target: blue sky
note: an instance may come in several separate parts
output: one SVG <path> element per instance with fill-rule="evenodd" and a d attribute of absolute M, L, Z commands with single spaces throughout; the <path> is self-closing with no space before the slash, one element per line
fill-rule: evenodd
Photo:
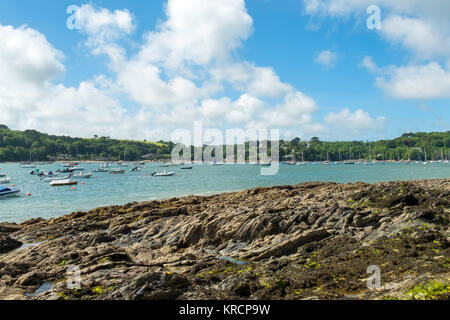
<path fill-rule="evenodd" d="M 198 0 L 140 1 L 99 0 L 90 2 L 54 0 L 39 1 L 25 0 L 20 1 L 4 0 L 0 2 L 0 36 L 4 46 L 0 59 L 0 66 L 5 65 L 0 86 L 0 121 L 15 129 L 31 128 L 53 133 L 79 136 L 106 135 L 121 138 L 152 139 L 169 138 L 173 131 L 180 128 L 191 128 L 193 120 L 202 120 L 205 126 L 222 130 L 229 128 L 279 128 L 283 138 L 318 136 L 328 140 L 370 140 L 396 137 L 405 132 L 450 130 L 449 104 L 450 100 L 450 6 L 444 0 L 424 1 L 308 0 L 244 0 L 210 1 Z M 381 30 L 368 30 L 366 23 L 368 5 L 378 3 L 381 10 Z M 76 14 L 81 23 L 81 30 L 69 30 L 65 24 L 69 16 L 65 11 L 71 4 L 84 8 Z"/>

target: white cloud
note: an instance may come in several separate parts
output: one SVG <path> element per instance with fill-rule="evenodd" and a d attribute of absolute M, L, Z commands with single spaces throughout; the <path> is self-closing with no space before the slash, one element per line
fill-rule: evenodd
<path fill-rule="evenodd" d="M 370 0 L 303 0 L 305 13 L 314 16 L 330 16 L 336 18 L 347 18 L 351 16 L 367 17 L 365 9 L 370 5 L 377 4 L 381 6 L 382 24 L 379 34 L 391 44 L 401 46 L 413 54 L 410 62 L 405 66 L 394 66 L 378 67 L 372 59 L 366 57 L 361 65 L 378 76 L 375 84 L 391 96 L 403 99 L 432 99 L 449 97 L 448 83 L 449 69 L 442 66 L 450 60 L 450 1 L 446 0 L 399 0 L 395 1 L 381 0 L 374 2 Z"/>
<path fill-rule="evenodd" d="M 269 67 L 258 67 L 253 64 L 246 62 L 240 63 L 227 63 L 214 68 L 210 71 L 214 81 L 231 83 L 235 89 L 247 92 L 252 95 L 259 97 L 267 97 L 276 98 L 281 97 L 290 92 L 294 91 L 294 88 L 289 84 L 281 82 L 279 77 L 273 69 Z"/>
<path fill-rule="evenodd" d="M 353 113 L 348 109 L 342 109 L 339 113 L 335 113 L 331 112 L 325 118 L 325 122 L 337 129 L 342 131 L 348 136 L 363 135 L 367 134 L 367 131 L 378 131 L 383 130 L 386 119 L 385 117 L 377 117 L 376 119 L 372 118 L 369 114 L 361 109 L 357 110 Z"/>
<path fill-rule="evenodd" d="M 192 63 L 200 65 L 206 65 L 216 60 L 228 59 L 230 53 L 239 47 L 243 41 L 249 37 L 252 31 L 253 20 L 248 14 L 243 0 L 219 0 L 215 1 L 203 0 L 194 0 L 190 1 L 180 0 L 169 0 L 166 9 L 167 20 L 158 26 L 159 32 L 149 32 L 146 37 L 146 42 L 139 56 L 146 61 L 153 63 L 162 62 L 167 69 L 178 69 L 185 63 Z"/>
<path fill-rule="evenodd" d="M 332 67 L 336 64 L 337 60 L 337 54 L 334 52 L 327 50 L 323 50 L 325 51 L 321 51 L 316 57 L 314 61 L 317 63 L 321 64 L 326 67 Z"/>
<path fill-rule="evenodd" d="M 401 99 L 427 99 L 450 98 L 450 70 L 442 68 L 440 65 L 434 62 L 430 62 L 429 64 L 423 65 L 411 65 L 399 67 L 390 67 L 385 70 L 389 78 L 383 77 L 377 77 L 376 81 L 376 85 L 382 89 L 388 94 L 393 97 Z"/>
<path fill-rule="evenodd" d="M 259 66 L 244 60 L 239 60 L 232 53 L 250 36 L 253 26 L 252 18 L 248 14 L 243 0 L 193 0 L 188 3 L 182 0 L 169 0 L 166 10 L 167 18 L 152 32 L 148 32 L 141 47 L 132 57 L 128 55 L 120 40 L 134 31 L 136 26 L 131 13 L 126 10 L 111 10 L 84 5 L 79 13 L 81 32 L 87 36 L 86 46 L 95 54 L 106 54 L 113 76 L 97 75 L 73 87 L 65 86 L 60 82 L 64 73 L 63 54 L 53 47 L 39 31 L 27 28 L 0 27 L 0 122 L 21 129 L 31 128 L 55 134 L 66 134 L 86 137 L 96 134 L 114 137 L 168 139 L 172 130 L 180 128 L 191 128 L 194 120 L 203 120 L 206 125 L 216 127 L 235 125 L 250 128 L 282 128 L 297 135 L 319 134 L 329 132 L 324 125 L 315 121 L 314 117 L 319 108 L 312 98 L 282 80 L 273 68 Z M 133 108 L 124 108 L 124 104 L 131 104 Z M 232 99 L 229 94 L 238 97 Z"/>

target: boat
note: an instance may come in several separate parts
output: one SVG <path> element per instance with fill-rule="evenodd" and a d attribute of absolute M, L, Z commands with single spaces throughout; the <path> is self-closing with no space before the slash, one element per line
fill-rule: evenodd
<path fill-rule="evenodd" d="M 84 171 L 85 169 L 86 168 L 78 167 L 72 167 L 68 169 L 72 169 L 74 171 Z"/>
<path fill-rule="evenodd" d="M 0 180 L 0 184 L 5 184 L 10 182 L 10 177 L 6 177 L 8 178 L 1 178 Z"/>
<path fill-rule="evenodd" d="M 78 181 L 73 180 L 69 179 L 64 179 L 66 180 L 54 180 L 50 182 L 50 186 L 60 186 L 77 185 L 78 183 Z"/>
<path fill-rule="evenodd" d="M 271 166 L 271 161 L 266 161 L 268 162 L 261 162 L 261 164 L 259 164 L 263 167 L 266 167 Z"/>
<path fill-rule="evenodd" d="M 1 174 L 0 172 L 0 178 L 6 177 L 6 174 Z"/>
<path fill-rule="evenodd" d="M 193 166 L 182 166 L 184 167 L 180 167 L 180 169 L 184 170 L 188 170 L 193 169 Z"/>
<path fill-rule="evenodd" d="M 100 168 L 101 169 L 96 169 L 92 171 L 96 173 L 101 173 L 108 172 L 108 169 Z"/>
<path fill-rule="evenodd" d="M 28 162 L 22 162 L 20 167 L 23 168 L 36 168 L 36 164 L 33 164 L 32 162 L 33 158 L 31 150 L 30 151 L 30 158 Z"/>
<path fill-rule="evenodd" d="M 124 174 L 125 172 L 125 170 L 121 169 L 113 169 L 109 170 L 109 173 L 112 174 Z"/>
<path fill-rule="evenodd" d="M 17 188 L 0 188 L 0 197 L 4 197 L 11 196 L 17 194 L 21 192 L 21 190 Z"/>
<path fill-rule="evenodd" d="M 141 170 L 141 167 L 137 166 L 135 166 L 129 171 L 134 172 L 136 172 Z"/>
<path fill-rule="evenodd" d="M 70 176 L 67 176 L 63 177 L 53 177 L 41 178 L 41 180 L 45 182 L 49 182 L 57 180 L 65 180 L 70 178 Z"/>
<path fill-rule="evenodd" d="M 84 174 L 83 172 L 79 173 L 81 174 L 71 175 L 71 178 L 80 179 L 80 178 L 82 179 L 87 178 L 91 178 L 92 174 L 93 173 L 88 173 Z"/>
<path fill-rule="evenodd" d="M 36 168 L 36 165 L 32 164 L 23 164 L 22 163 L 21 168 Z"/>
<path fill-rule="evenodd" d="M 164 171 L 162 172 L 156 172 L 152 173 L 151 177 L 152 176 L 157 177 L 168 176 L 172 176 L 176 173 L 174 172 L 170 172 Z"/>

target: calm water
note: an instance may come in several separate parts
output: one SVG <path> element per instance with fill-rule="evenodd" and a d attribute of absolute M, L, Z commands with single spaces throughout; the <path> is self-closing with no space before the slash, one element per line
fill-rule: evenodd
<path fill-rule="evenodd" d="M 78 184 L 73 191 L 72 186 L 58 187 L 50 187 L 48 182 L 42 182 L 39 177 L 30 175 L 31 169 L 20 168 L 19 164 L 0 164 L 0 173 L 5 173 L 12 178 L 10 184 L 0 186 L 9 186 L 13 184 L 22 190 L 20 196 L 0 199 L 0 221 L 20 222 L 37 217 L 50 218 L 81 210 L 83 211 L 106 205 L 124 204 L 128 202 L 161 199 L 192 194 L 213 194 L 223 192 L 240 190 L 260 186 L 268 186 L 290 184 L 313 181 L 353 182 L 360 181 L 370 183 L 384 181 L 441 178 L 450 178 L 450 164 L 431 163 L 427 165 L 412 163 L 382 163 L 377 165 L 311 164 L 299 166 L 280 165 L 279 173 L 274 176 L 260 176 L 260 166 L 248 165 L 225 165 L 221 166 L 195 165 L 193 170 L 182 170 L 178 167 L 160 168 L 158 164 L 147 164 L 141 171 L 134 173 L 130 172 L 131 166 L 127 167 L 125 175 L 113 175 L 106 173 L 94 173 L 93 178 L 81 180 L 85 185 Z M 177 172 L 177 176 L 167 177 L 151 177 L 150 173 L 165 170 Z M 53 164 L 38 167 L 44 171 L 62 169 L 62 164 Z M 80 164 L 88 172 L 98 168 L 99 164 Z M 28 192 L 32 196 L 25 196 Z"/>

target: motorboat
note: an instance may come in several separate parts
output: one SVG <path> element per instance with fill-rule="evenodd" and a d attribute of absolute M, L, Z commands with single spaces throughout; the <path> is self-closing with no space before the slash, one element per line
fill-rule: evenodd
<path fill-rule="evenodd" d="M 72 175 L 71 174 L 71 178 L 79 179 L 82 178 L 91 178 L 92 174 L 93 173 L 88 173 L 84 174 L 82 171 L 80 174 Z"/>
<path fill-rule="evenodd" d="M 175 172 L 170 172 L 164 171 L 162 172 L 155 172 L 150 176 L 159 177 L 167 176 L 171 176 L 175 175 Z"/>
<path fill-rule="evenodd" d="M 0 184 L 5 184 L 10 182 L 10 177 L 6 177 L 8 178 L 0 178 Z"/>
<path fill-rule="evenodd" d="M 121 169 L 113 169 L 109 170 L 109 173 L 112 174 L 124 174 L 125 172 L 125 170 Z"/>
<path fill-rule="evenodd" d="M 54 180 L 50 182 L 50 186 L 60 186 L 77 185 L 78 183 L 78 181 L 73 180 L 69 179 L 66 179 L 62 180 Z"/>
<path fill-rule="evenodd" d="M 193 169 L 193 166 L 184 166 L 179 169 L 185 170 L 188 170 Z"/>
<path fill-rule="evenodd" d="M 108 169 L 101 168 L 93 170 L 93 172 L 100 173 L 108 172 Z"/>
<path fill-rule="evenodd" d="M 36 165 L 34 164 L 23 164 L 19 167 L 24 168 L 36 168 Z"/>
<path fill-rule="evenodd" d="M 0 187 L 0 197 L 4 197 L 11 196 L 17 194 L 21 192 L 21 190 L 17 188 L 4 188 Z"/>
<path fill-rule="evenodd" d="M 131 172 L 136 172 L 141 170 L 142 169 L 138 166 L 134 166 L 131 170 Z"/>
<path fill-rule="evenodd" d="M 65 180 L 70 178 L 70 176 L 67 176 L 63 177 L 53 177 L 41 178 L 41 180 L 45 182 L 49 182 L 57 180 Z"/>
<path fill-rule="evenodd" d="M 6 174 L 4 174 L 0 173 L 0 178 L 6 177 Z"/>

